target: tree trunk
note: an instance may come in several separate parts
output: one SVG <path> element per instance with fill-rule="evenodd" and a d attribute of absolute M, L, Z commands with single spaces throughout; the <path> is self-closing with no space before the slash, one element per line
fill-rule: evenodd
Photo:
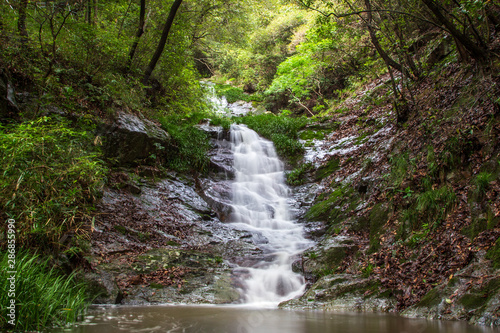
<path fill-rule="evenodd" d="M 409 73 L 405 69 L 402 65 L 393 60 L 385 51 L 381 46 L 375 31 L 372 25 L 372 9 L 371 4 L 369 0 L 364 0 L 367 14 L 367 26 L 369 33 L 371 41 L 378 53 L 387 65 L 408 76 Z"/>
<path fill-rule="evenodd" d="M 162 35 L 155 52 L 152 58 L 145 71 L 145 74 L 143 80 L 143 85 L 147 85 L 150 77 L 164 49 L 169 32 L 174 20 L 176 13 L 182 2 L 182 0 L 175 0 L 170 10 L 169 15 L 166 22 L 163 30 Z"/>
<path fill-rule="evenodd" d="M 127 73 L 130 69 L 133 58 L 139 43 L 139 41 L 144 32 L 145 18 L 146 5 L 146 1 L 144 0 L 140 0 L 140 6 L 139 25 L 138 29 L 136 33 L 135 39 L 131 47 L 128 58 L 126 66 Z"/>
<path fill-rule="evenodd" d="M 19 6 L 18 30 L 21 37 L 21 41 L 24 45 L 26 43 L 28 39 L 28 35 L 26 27 L 26 23 L 27 11 L 28 0 L 21 0 Z"/>
<path fill-rule="evenodd" d="M 481 62 L 487 58 L 487 50 L 477 45 L 466 35 L 460 32 L 456 26 L 450 21 L 446 18 L 437 4 L 432 0 L 421 0 L 431 11 L 439 22 L 445 26 L 446 28 L 455 39 L 457 41 L 464 46 L 473 58 Z"/>

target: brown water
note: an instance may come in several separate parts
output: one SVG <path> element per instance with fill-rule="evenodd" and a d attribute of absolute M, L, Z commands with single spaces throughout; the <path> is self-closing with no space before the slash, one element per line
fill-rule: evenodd
<path fill-rule="evenodd" d="M 407 319 L 394 315 L 356 314 L 342 314 L 319 311 L 294 311 L 271 309 L 254 309 L 241 307 L 215 306 L 149 306 L 147 307 L 124 307 L 102 308 L 93 309 L 84 323 L 70 330 L 56 330 L 52 332 L 104 333 L 127 332 L 153 332 L 248 333 L 354 333 L 469 333 L 500 333 L 500 330 L 477 326 L 473 326 L 460 322 L 436 321 L 417 319 Z"/>

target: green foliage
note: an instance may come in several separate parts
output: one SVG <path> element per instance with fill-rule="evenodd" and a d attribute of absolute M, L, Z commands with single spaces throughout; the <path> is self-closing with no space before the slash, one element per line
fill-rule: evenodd
<path fill-rule="evenodd" d="M 89 303 L 86 298 L 86 286 L 77 282 L 73 273 L 67 277 L 50 266 L 48 259 L 43 260 L 39 257 L 28 252 L 17 250 L 14 270 L 10 266 L 8 252 L 1 252 L 0 257 L 0 301 L 2 305 L 0 319 L 0 329 L 14 329 L 7 321 L 9 321 L 7 305 L 10 305 L 10 299 L 15 299 L 16 309 L 15 331 L 38 331 L 55 326 L 64 326 L 81 319 Z M 10 290 L 9 271 L 15 271 L 15 297 L 11 297 L 8 291 Z"/>
<path fill-rule="evenodd" d="M 417 198 L 416 205 L 416 211 L 420 214 L 425 217 L 427 221 L 439 222 L 444 220 L 447 213 L 451 210 L 455 203 L 456 199 L 456 195 L 452 189 L 447 186 L 444 186 L 436 190 L 429 190 L 420 194 Z"/>
<path fill-rule="evenodd" d="M 370 277 L 374 269 L 374 265 L 372 264 L 368 264 L 367 266 L 362 269 L 362 276 L 366 278 Z"/>
<path fill-rule="evenodd" d="M 444 186 L 438 189 L 432 189 L 431 187 L 424 186 L 425 191 L 421 193 L 412 193 L 409 198 L 411 205 L 400 212 L 400 218 L 401 224 L 398 230 L 398 236 L 402 239 L 406 239 L 407 244 L 411 246 L 415 246 L 427 236 L 431 230 L 438 227 L 440 223 L 446 219 L 447 214 L 451 211 L 455 204 L 456 200 L 456 195 L 450 187 Z"/>
<path fill-rule="evenodd" d="M 207 152 L 210 147 L 207 134 L 194 126 L 200 122 L 207 114 L 201 113 L 191 113 L 193 114 L 183 116 L 177 114 L 173 114 L 165 116 L 161 116 L 159 120 L 163 127 L 171 136 L 174 142 L 172 150 L 168 154 L 169 158 L 166 162 L 167 167 L 177 171 L 191 171 L 196 170 L 201 172 L 205 172 L 208 165 L 208 161 Z"/>
<path fill-rule="evenodd" d="M 307 125 L 308 121 L 307 118 L 294 118 L 282 115 L 267 114 L 245 116 L 237 119 L 237 121 L 245 124 L 250 128 L 254 130 L 264 137 L 271 140 L 275 145 L 278 154 L 283 157 L 290 159 L 292 162 L 297 159 L 303 153 L 304 149 L 298 140 L 298 131 Z"/>
<path fill-rule="evenodd" d="M 494 180 L 494 178 L 492 174 L 488 172 L 481 172 L 474 178 L 473 182 L 476 187 L 476 192 L 480 195 L 484 194 L 489 188 L 490 184 L 490 182 Z"/>
<path fill-rule="evenodd" d="M 327 163 L 322 165 L 316 170 L 315 177 L 316 180 L 320 180 L 325 178 L 329 176 L 335 172 L 336 171 L 340 169 L 340 160 L 341 159 L 333 157 L 335 158 L 330 158 L 330 159 Z"/>
<path fill-rule="evenodd" d="M 234 121 L 230 118 L 222 116 L 221 116 L 214 115 L 210 116 L 210 124 L 216 126 L 220 126 L 224 129 L 223 130 L 227 131 L 229 130 L 231 125 L 233 122 Z"/>
<path fill-rule="evenodd" d="M 59 238 L 66 232 L 86 233 L 89 229 L 94 203 L 99 196 L 106 178 L 107 170 L 100 158 L 99 152 L 92 144 L 92 138 L 89 132 L 72 129 L 66 120 L 43 117 L 35 121 L 25 122 L 16 126 L 0 127 L 0 167 L 3 171 L 0 180 L 0 203 L 7 215 L 17 221 L 18 233 L 18 241 L 27 245 L 31 243 L 49 247 L 56 246 Z"/>
<path fill-rule="evenodd" d="M 389 179 L 393 186 L 397 188 L 401 185 L 408 175 L 412 173 L 414 169 L 415 165 L 415 160 L 410 158 L 408 152 L 402 152 L 404 153 L 395 154 L 390 157 L 389 160 L 391 164 L 391 171 L 389 177 Z"/>
<path fill-rule="evenodd" d="M 288 173 L 287 172 L 286 179 L 288 184 L 292 186 L 298 186 L 303 184 L 307 181 L 306 174 L 313 169 L 313 164 L 311 163 L 305 163 L 293 170 Z"/>
<path fill-rule="evenodd" d="M 233 103 L 240 100 L 247 101 L 247 102 L 251 101 L 251 100 L 250 96 L 244 93 L 242 89 L 229 85 L 220 85 L 216 84 L 215 87 L 216 92 L 219 97 L 225 96 L 228 102 L 229 103 Z"/>

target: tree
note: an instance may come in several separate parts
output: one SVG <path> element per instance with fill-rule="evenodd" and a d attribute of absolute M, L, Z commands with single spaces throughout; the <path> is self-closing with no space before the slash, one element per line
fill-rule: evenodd
<path fill-rule="evenodd" d="M 139 26 L 133 43 L 130 50 L 126 66 L 127 73 L 130 69 L 131 64 L 135 53 L 139 43 L 139 41 L 144 32 L 146 6 L 146 4 L 145 0 L 140 0 Z"/>
<path fill-rule="evenodd" d="M 488 51 L 486 43 L 480 35 L 476 27 L 476 24 L 468 13 L 468 9 L 463 5 L 459 4 L 459 8 L 463 13 L 464 19 L 460 20 L 462 27 L 458 27 L 447 17 L 445 13 L 447 10 L 433 0 L 421 0 L 430 10 L 438 22 L 443 25 L 446 30 L 452 35 L 456 42 L 460 51 L 462 45 L 470 55 L 473 58 L 481 62 L 488 58 Z M 484 4 L 480 5 L 480 9 L 484 9 Z M 459 21 L 455 15 L 451 17 L 455 17 L 455 21 Z M 465 32 L 470 30 L 470 35 Z M 461 57 L 465 58 L 464 53 Z"/>
<path fill-rule="evenodd" d="M 21 37 L 21 41 L 24 45 L 27 42 L 28 38 L 28 33 L 26 28 L 27 8 L 28 4 L 28 0 L 21 0 L 19 4 L 18 13 L 19 13 L 18 24 L 18 31 Z"/>
<path fill-rule="evenodd" d="M 183 0 L 175 0 L 170 10 L 169 15 L 165 24 L 161 37 L 154 54 L 145 71 L 143 79 L 143 84 L 146 85 L 148 84 L 150 77 L 164 49 L 169 33 L 177 12 Z"/>

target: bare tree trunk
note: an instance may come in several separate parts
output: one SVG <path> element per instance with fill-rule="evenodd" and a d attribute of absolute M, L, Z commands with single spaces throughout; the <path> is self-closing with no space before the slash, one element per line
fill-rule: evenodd
<path fill-rule="evenodd" d="M 150 77 L 164 49 L 168 36 L 169 32 L 174 20 L 176 13 L 182 2 L 182 0 L 175 0 L 170 10 L 169 15 L 166 22 L 163 30 L 162 35 L 155 52 L 152 58 L 145 71 L 143 82 L 144 86 L 148 84 Z"/>
<path fill-rule="evenodd" d="M 127 73 L 130 69 L 133 58 L 139 43 L 139 41 L 144 32 L 145 18 L 146 5 L 146 1 L 144 0 L 140 0 L 140 6 L 139 25 L 138 29 L 136 33 L 135 39 L 131 47 L 128 58 L 126 66 Z"/>

